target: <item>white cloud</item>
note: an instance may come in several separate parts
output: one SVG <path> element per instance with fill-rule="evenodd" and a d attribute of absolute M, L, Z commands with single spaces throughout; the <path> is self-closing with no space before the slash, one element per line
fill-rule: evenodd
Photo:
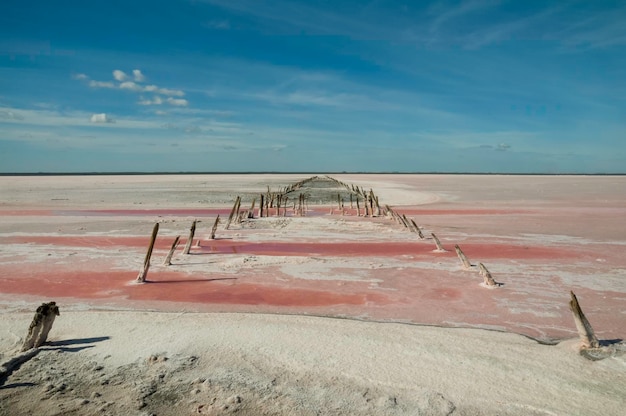
<path fill-rule="evenodd" d="M 139 97 L 142 99 L 138 102 L 140 105 L 160 105 L 164 102 L 163 101 L 160 96 L 155 96 L 152 100 L 148 99 L 144 99 L 143 97 Z"/>
<path fill-rule="evenodd" d="M 133 72 L 133 76 L 135 81 L 137 82 L 141 82 L 145 81 L 145 77 L 139 69 L 134 69 Z"/>
<path fill-rule="evenodd" d="M 164 95 L 173 96 L 177 96 L 181 97 L 185 95 L 183 91 L 164 88 L 159 88 L 155 91 L 157 92 Z"/>
<path fill-rule="evenodd" d="M 93 88 L 114 88 L 116 87 L 114 83 L 110 82 L 106 82 L 100 81 L 91 80 L 89 83 L 89 86 Z"/>
<path fill-rule="evenodd" d="M 186 106 L 188 105 L 188 101 L 185 99 L 175 99 L 171 97 L 169 97 L 168 99 L 167 97 L 167 101 L 170 105 L 177 106 Z"/>
<path fill-rule="evenodd" d="M 119 84 L 119 88 L 122 89 L 127 89 L 133 91 L 143 91 L 143 88 L 139 85 L 138 85 L 134 82 L 130 81 L 126 81 Z"/>
<path fill-rule="evenodd" d="M 5 111 L 6 110 L 0 110 L 0 119 L 7 120 L 22 120 L 25 118 L 22 116 L 14 112 L 9 110 Z"/>
<path fill-rule="evenodd" d="M 109 116 L 105 113 L 102 113 L 98 114 L 93 114 L 90 119 L 91 124 L 92 123 L 114 123 L 114 120 Z"/>
<path fill-rule="evenodd" d="M 122 82 L 129 78 L 128 77 L 123 71 L 119 70 L 114 70 L 113 72 L 113 76 L 117 81 Z"/>
<path fill-rule="evenodd" d="M 499 143 L 495 149 L 495 150 L 500 151 L 504 151 L 508 150 L 511 146 L 509 144 L 503 143 Z"/>
<path fill-rule="evenodd" d="M 79 73 L 77 74 L 73 74 L 72 77 L 73 79 L 80 80 L 87 80 L 88 78 L 87 74 Z"/>

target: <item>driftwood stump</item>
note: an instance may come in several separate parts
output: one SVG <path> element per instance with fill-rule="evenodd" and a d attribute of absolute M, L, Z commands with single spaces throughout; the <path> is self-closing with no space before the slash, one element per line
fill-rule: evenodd
<path fill-rule="evenodd" d="M 569 305 L 574 316 L 574 320 L 581 340 L 581 349 L 598 348 L 600 344 L 589 322 L 583 312 L 573 291 L 570 292 L 571 298 Z"/>
<path fill-rule="evenodd" d="M 42 303 L 37 309 L 34 317 L 31 323 L 21 351 L 26 351 L 32 348 L 37 348 L 44 344 L 51 329 L 56 316 L 60 315 L 58 306 L 57 306 L 55 301 L 46 303 Z"/>
<path fill-rule="evenodd" d="M 480 274 L 483 276 L 483 282 L 485 286 L 492 287 L 498 287 L 501 285 L 500 284 L 496 282 L 493 278 L 491 274 L 488 270 L 483 264 L 484 263 L 479 263 Z"/>
<path fill-rule="evenodd" d="M 463 266 L 467 269 L 471 268 L 471 264 L 470 262 L 463 252 L 459 246 L 460 245 L 455 245 L 455 249 L 458 256 L 462 262 Z"/>
<path fill-rule="evenodd" d="M 155 223 L 151 237 L 151 238 L 144 262 L 142 268 L 139 273 L 136 279 L 136 282 L 141 283 L 145 282 L 148 271 L 150 264 L 150 260 L 158 232 L 159 228 L 159 223 Z"/>
<path fill-rule="evenodd" d="M 412 218 L 411 220 L 411 224 L 413 225 L 415 232 L 417 232 L 420 239 L 424 239 L 424 236 L 420 228 Z"/>
<path fill-rule="evenodd" d="M 220 219 L 220 218 L 219 214 L 218 214 L 212 228 L 210 236 L 210 239 L 214 240 L 215 239 L 215 235 L 217 230 Z"/>
<path fill-rule="evenodd" d="M 188 239 L 185 246 L 183 250 L 183 254 L 187 255 L 190 251 L 193 241 L 195 233 L 196 228 L 197 220 L 194 220 L 191 227 L 190 226 L 190 231 Z"/>
<path fill-rule="evenodd" d="M 163 263 L 164 266 L 168 266 L 171 265 L 171 260 L 180 240 L 180 235 L 175 238 L 175 239 Z"/>
<path fill-rule="evenodd" d="M 441 252 L 446 251 L 443 247 L 440 241 L 434 233 L 431 233 L 431 235 L 436 245 L 436 250 Z"/>

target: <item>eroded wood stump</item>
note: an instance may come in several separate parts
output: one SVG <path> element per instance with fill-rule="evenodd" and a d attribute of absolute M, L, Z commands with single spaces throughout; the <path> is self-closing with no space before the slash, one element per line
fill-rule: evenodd
<path fill-rule="evenodd" d="M 150 261 L 159 228 L 159 223 L 155 223 L 152 233 L 151 238 L 144 262 L 142 267 L 136 279 L 136 282 L 141 283 L 145 282 L 150 265 Z"/>
<path fill-rule="evenodd" d="M 431 235 L 436 245 L 436 250 L 440 252 L 442 252 L 446 251 L 443 247 L 440 241 L 437 236 L 433 233 L 431 233 Z"/>
<path fill-rule="evenodd" d="M 36 310 L 35 315 L 29 327 L 28 332 L 23 345 L 21 351 L 26 351 L 32 348 L 37 348 L 44 344 L 55 320 L 56 316 L 60 315 L 59 309 L 56 302 L 52 301 L 47 303 L 42 303 Z"/>
<path fill-rule="evenodd" d="M 180 235 L 175 238 L 175 239 L 163 263 L 164 266 L 168 266 L 172 264 L 171 260 L 180 240 Z"/>
<path fill-rule="evenodd" d="M 479 263 L 479 267 L 480 273 L 483 277 L 483 282 L 485 286 L 492 287 L 498 287 L 501 285 L 495 281 L 492 276 L 488 269 L 485 267 L 483 263 Z"/>
<path fill-rule="evenodd" d="M 192 246 L 196 228 L 197 222 L 197 220 L 194 220 L 190 228 L 190 230 L 188 238 L 186 242 L 186 244 L 183 250 L 183 254 L 187 255 L 188 254 L 190 253 L 191 246 Z"/>
<path fill-rule="evenodd" d="M 580 337 L 582 349 L 594 348 L 598 348 L 600 344 L 589 322 L 585 316 L 578 302 L 576 295 L 570 290 L 571 299 L 569 305 L 574 317 L 575 324 L 577 328 Z"/>
<path fill-rule="evenodd" d="M 471 264 L 469 260 L 463 252 L 459 246 L 460 245 L 455 245 L 455 248 L 456 252 L 464 267 L 467 269 L 471 268 Z"/>

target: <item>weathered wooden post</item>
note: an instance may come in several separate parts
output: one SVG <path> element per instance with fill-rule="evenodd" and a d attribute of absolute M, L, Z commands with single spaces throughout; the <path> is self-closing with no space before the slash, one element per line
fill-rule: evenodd
<path fill-rule="evenodd" d="M 357 217 L 360 217 L 361 216 L 360 209 L 359 199 L 357 195 L 356 201 L 357 211 Z"/>
<path fill-rule="evenodd" d="M 420 239 L 424 239 L 424 236 L 420 228 L 412 218 L 411 221 L 411 222 L 416 232 L 417 232 Z"/>
<path fill-rule="evenodd" d="M 436 245 L 437 249 L 437 251 L 444 252 L 442 251 L 446 251 L 443 247 L 441 243 L 437 237 L 434 233 L 431 233 L 431 235 Z"/>
<path fill-rule="evenodd" d="M 183 250 L 183 254 L 188 255 L 190 251 L 193 241 L 195 233 L 197 220 L 194 220 L 190 229 L 189 237 Z"/>
<path fill-rule="evenodd" d="M 163 263 L 164 266 L 168 266 L 172 264 L 171 260 L 180 240 L 180 235 L 178 235 L 175 239 Z"/>
<path fill-rule="evenodd" d="M 210 239 L 215 239 L 215 235 L 217 230 L 220 218 L 218 214 L 212 228 L 210 235 Z"/>
<path fill-rule="evenodd" d="M 240 201 L 240 196 L 237 196 L 237 197 L 233 206 L 230 213 L 225 229 L 229 229 L 229 227 L 233 219 L 236 212 L 237 212 Z"/>
<path fill-rule="evenodd" d="M 585 316 L 573 291 L 570 291 L 571 299 L 569 303 L 572 312 L 574 316 L 574 320 L 581 340 L 581 348 L 584 349 L 600 347 L 600 343 L 596 337 L 590 323 Z"/>
<path fill-rule="evenodd" d="M 29 327 L 28 333 L 23 344 L 21 351 L 26 351 L 32 348 L 37 348 L 45 343 L 56 316 L 60 315 L 58 307 L 54 301 L 46 303 L 42 303 L 36 310 L 35 315 Z"/>
<path fill-rule="evenodd" d="M 264 195 L 262 194 L 261 193 L 260 198 L 259 212 L 259 216 L 260 218 L 264 217 Z"/>
<path fill-rule="evenodd" d="M 483 282 L 485 286 L 492 287 L 498 287 L 499 285 L 493 278 L 491 274 L 488 270 L 484 265 L 483 263 L 479 263 L 480 274 L 482 275 L 484 280 Z"/>
<path fill-rule="evenodd" d="M 253 198 L 251 205 L 251 207 L 249 211 L 248 216 L 249 219 L 253 219 L 254 217 L 254 213 L 256 198 Z"/>
<path fill-rule="evenodd" d="M 460 245 L 455 245 L 455 249 L 458 256 L 462 262 L 464 267 L 468 269 L 471 268 L 471 264 L 470 262 L 463 252 L 459 246 Z"/>
<path fill-rule="evenodd" d="M 150 260 L 158 232 L 159 228 L 159 223 L 155 223 L 151 237 L 147 253 L 146 254 L 142 268 L 139 273 L 136 279 L 136 282 L 141 283 L 145 282 L 148 271 L 150 264 Z"/>

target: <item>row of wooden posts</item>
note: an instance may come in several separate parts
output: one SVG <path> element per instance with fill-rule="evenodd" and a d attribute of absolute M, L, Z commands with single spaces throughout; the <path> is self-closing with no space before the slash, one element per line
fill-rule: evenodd
<path fill-rule="evenodd" d="M 581 309 L 577 298 L 573 291 L 570 291 L 570 298 L 569 307 L 572 312 L 581 343 L 581 349 L 596 349 L 600 348 L 600 344 L 595 334 L 591 325 Z M 386 206 L 386 213 L 409 230 L 418 234 L 420 239 L 424 239 L 424 235 L 419 227 L 413 219 L 408 219 L 404 214 L 400 215 L 388 206 Z M 489 271 L 483 263 L 479 262 L 478 265 L 480 274 L 483 276 L 483 282 L 486 287 L 494 288 L 502 285 L 495 281 Z M 465 269 L 471 269 L 472 265 L 468 258 L 464 253 L 458 244 L 455 244 L 455 250 Z M 430 233 L 436 245 L 436 250 L 441 252 L 445 250 L 437 236 L 433 233 Z"/>
<path fill-rule="evenodd" d="M 286 187 L 280 192 L 271 192 L 269 186 L 266 194 L 261 194 L 261 202 L 259 210 L 259 217 L 268 216 L 270 208 L 276 207 L 276 215 L 279 216 L 281 207 L 285 208 L 282 215 L 286 215 L 287 193 L 300 189 L 304 184 L 317 178 L 312 177 Z M 582 349 L 598 348 L 600 344 L 589 322 L 582 311 L 573 290 L 570 294 L 571 299 L 569 303 L 581 341 Z M 365 200 L 365 209 L 364 216 L 379 216 L 381 211 L 378 198 L 371 189 L 368 193 L 361 187 L 346 184 L 335 179 L 327 177 L 338 184 L 345 187 L 350 193 L 350 207 L 353 208 L 353 202 L 352 195 L 356 195 L 357 215 L 360 216 L 359 195 Z M 384 215 L 391 218 L 412 232 L 416 232 L 421 240 L 425 238 L 423 232 L 414 220 L 407 218 L 405 214 L 400 215 L 386 204 Z M 153 248 L 160 225 L 157 222 L 154 226 L 149 246 L 143 265 L 136 279 L 136 283 L 144 283 L 146 280 Z M 245 212 L 240 211 L 241 199 L 238 195 L 225 226 L 227 230 L 233 221 L 241 222 L 244 218 L 254 218 L 254 199 L 251 208 Z M 489 271 L 483 263 L 479 263 L 478 267 L 485 286 L 492 288 L 500 287 L 500 283 L 496 282 Z M 192 224 L 183 254 L 189 254 L 194 237 L 197 222 L 195 219 Z M 472 264 L 457 243 L 455 250 L 465 269 L 471 269 Z M 177 235 L 164 261 L 163 265 L 170 265 L 172 257 L 181 237 Z M 304 194 L 300 194 L 298 206 L 294 205 L 294 214 L 303 215 L 306 211 Z M 436 246 L 436 250 L 441 252 L 446 251 L 436 235 L 431 233 L 432 238 Z M 220 219 L 218 214 L 211 231 L 210 238 L 214 239 Z M 343 214 L 344 210 L 343 201 L 338 193 L 338 204 Z"/>

